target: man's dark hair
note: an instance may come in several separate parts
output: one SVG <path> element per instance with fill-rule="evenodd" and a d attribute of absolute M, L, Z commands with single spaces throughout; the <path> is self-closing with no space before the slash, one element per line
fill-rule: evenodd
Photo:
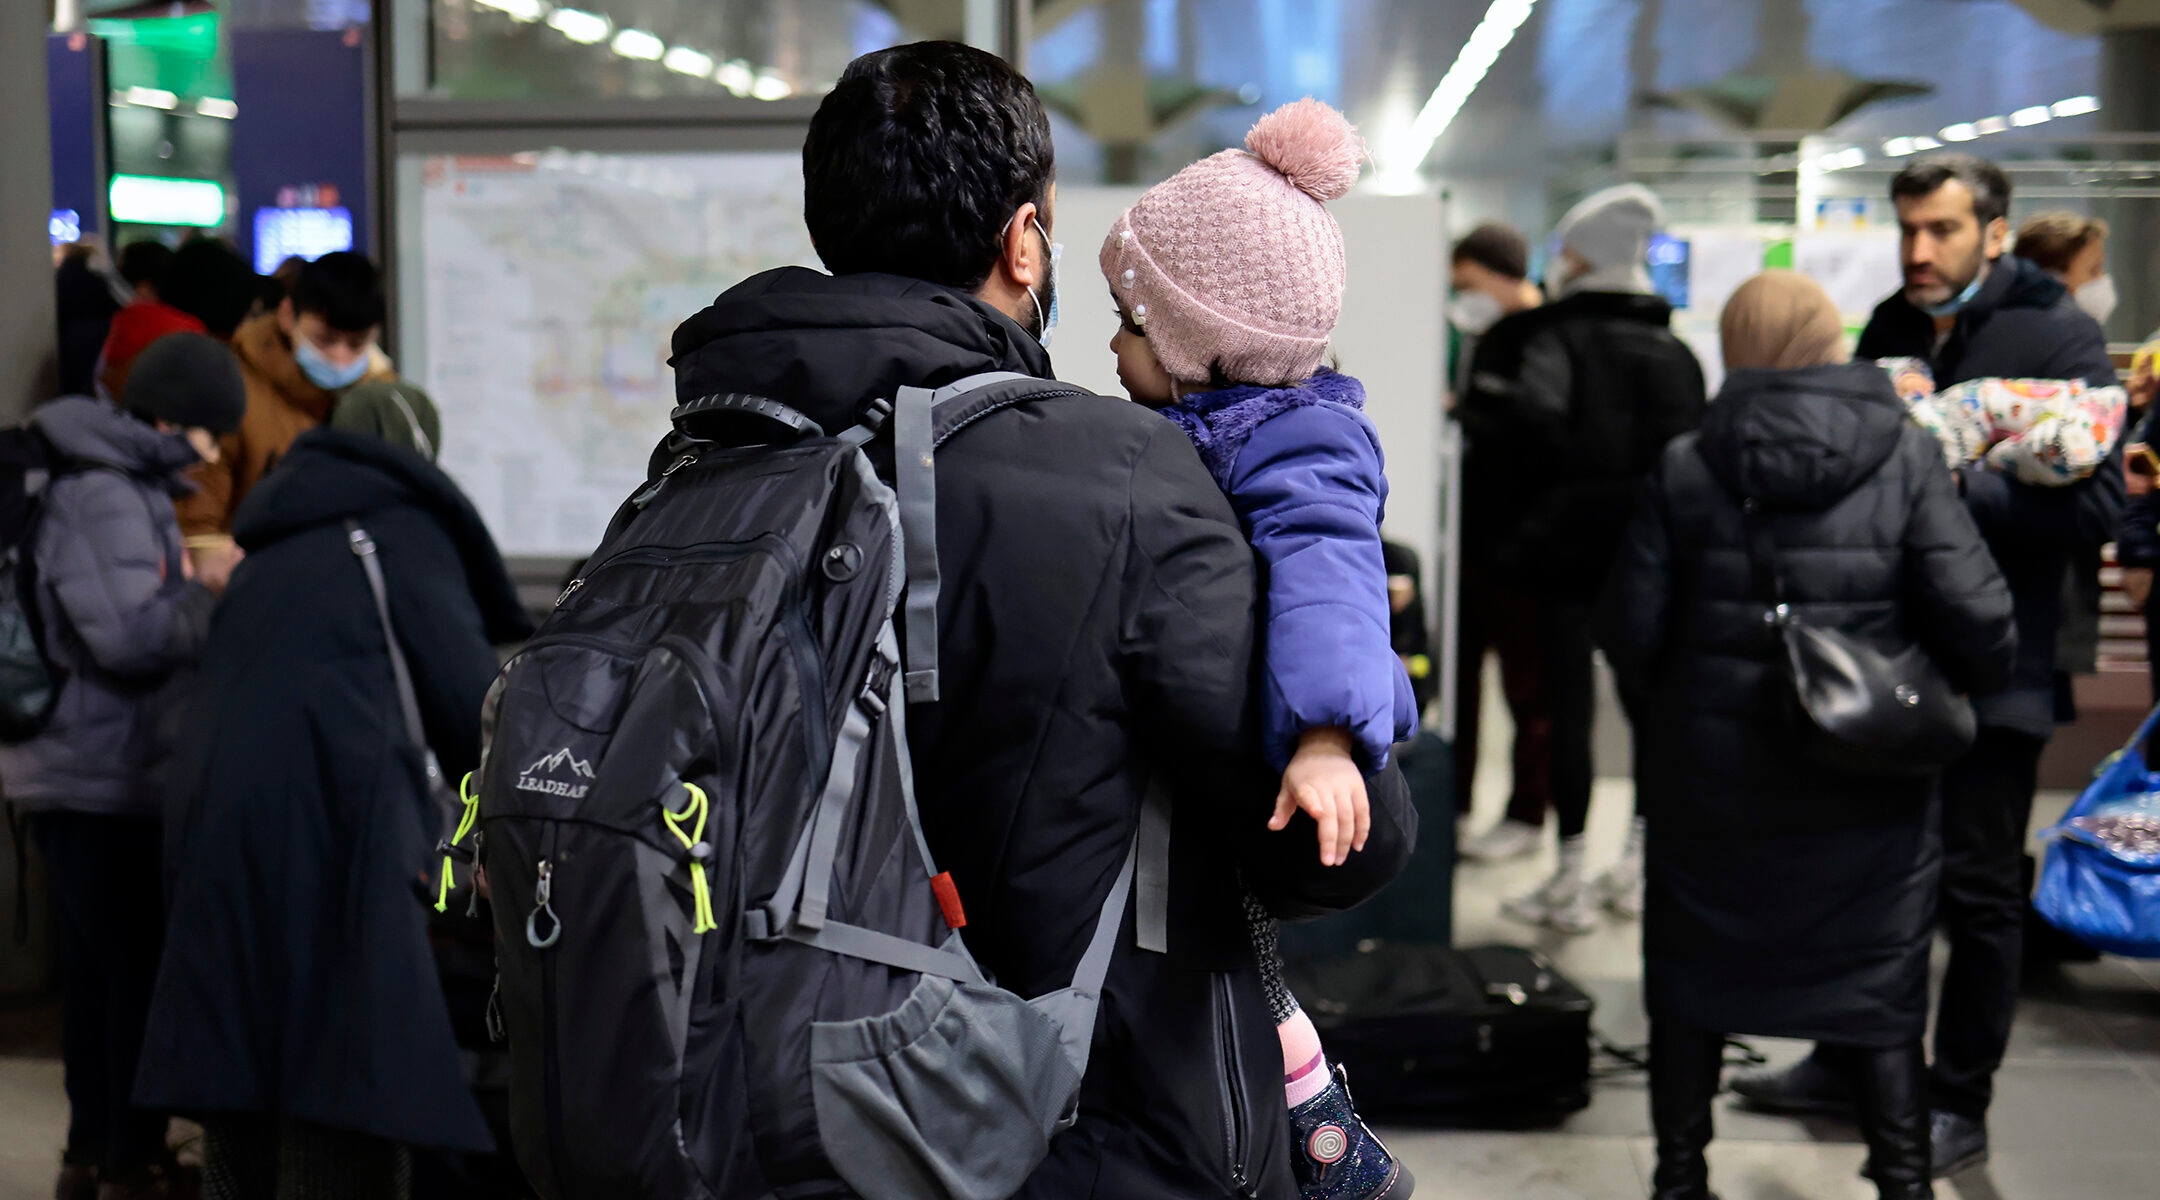
<path fill-rule="evenodd" d="M 291 297 L 296 315 L 313 314 L 322 318 L 330 327 L 341 332 L 356 333 L 372 329 L 384 323 L 386 308 L 380 273 L 373 263 L 363 254 L 348 251 L 328 253 L 302 267 L 292 287 Z"/>
<path fill-rule="evenodd" d="M 1477 226 L 1455 244 L 1450 260 L 1451 264 L 1471 262 L 1511 279 L 1522 280 L 1527 278 L 1529 267 L 1529 247 L 1525 236 L 1512 227 L 1501 223 L 1488 222 Z"/>
<path fill-rule="evenodd" d="M 1952 180 L 1962 183 L 1971 194 L 1976 218 L 1983 229 L 1993 221 L 2007 217 L 2012 190 L 2010 181 L 1998 165 L 1976 156 L 1960 153 L 1947 153 L 1922 158 L 1906 165 L 1891 182 L 1892 199 L 1918 198 L 1931 195 Z"/>
<path fill-rule="evenodd" d="M 121 277 L 131 288 L 147 283 L 156 288 L 161 288 L 175 256 L 174 251 L 161 242 L 146 239 L 131 242 L 122 249 L 117 266 Z"/>
<path fill-rule="evenodd" d="M 257 303 L 258 277 L 233 247 L 219 239 L 203 237 L 191 240 L 176 251 L 159 291 L 162 302 L 198 318 L 212 335 L 228 339 L 240 323 L 246 319 Z"/>
<path fill-rule="evenodd" d="M 882 271 L 972 292 L 985 282 L 997 258 L 1000 235 L 1016 210 L 1025 203 L 1046 204 L 1054 173 L 1054 154 L 1048 117 L 1029 81 L 996 55 L 953 42 L 923 42 L 866 54 L 851 63 L 812 120 L 803 151 L 806 223 L 821 260 L 835 275 Z"/>

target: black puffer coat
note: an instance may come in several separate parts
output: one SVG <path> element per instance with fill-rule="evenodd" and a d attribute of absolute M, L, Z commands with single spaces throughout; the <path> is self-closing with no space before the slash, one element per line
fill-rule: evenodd
<path fill-rule="evenodd" d="M 1639 742 L 1638 797 L 1649 824 L 1645 978 L 1652 1013 L 1715 1031 L 1886 1045 L 1921 1036 L 1940 847 L 1929 811 L 1932 781 L 1851 776 L 1801 758 L 1780 707 L 1779 641 L 1764 621 L 1770 602 L 1756 587 L 1739 502 L 1752 496 L 1768 511 L 1789 599 L 1804 618 L 1896 653 L 1918 641 L 1959 687 L 1991 690 L 2010 675 L 2017 647 L 2009 592 L 1955 491 L 1936 442 L 1909 423 L 1880 369 L 1858 363 L 1788 372 L 1736 371 L 1698 433 L 1674 441 L 1649 487 L 1607 588 L 1598 641 L 1624 678 L 1654 697 Z"/>
<path fill-rule="evenodd" d="M 446 475 L 417 455 L 364 435 L 320 429 L 304 435 L 238 511 L 234 534 L 248 553 L 215 617 L 190 729 L 176 753 L 176 777 L 196 784 L 174 819 L 171 920 L 144 1044 L 137 1102 L 157 1110 L 268 1112 L 412 1144 L 484 1151 L 492 1142 L 464 1080 L 428 938 L 419 878 L 442 828 L 403 720 L 382 625 L 344 522 L 356 519 L 377 542 L 395 629 L 410 665 L 427 738 L 453 781 L 479 761 L 481 702 L 498 669 L 492 645 L 524 638 L 531 629 L 486 528 Z"/>
<path fill-rule="evenodd" d="M 1371 780 L 1375 827 L 1366 849 L 1339 868 L 1320 868 L 1314 828 L 1302 820 L 1280 835 L 1264 831 L 1276 784 L 1262 763 L 1251 687 L 1256 595 L 1253 556 L 1232 510 L 1180 429 L 1156 413 L 1119 399 L 1073 396 L 1007 408 L 968 425 L 937 452 L 940 701 L 909 707 L 908 729 L 925 832 L 939 865 L 953 874 L 968 914 L 967 945 L 1002 985 L 1031 996 L 1068 985 L 1136 827 L 1139 802 L 1151 771 L 1168 772 L 1174 793 L 1167 955 L 1141 951 L 1122 938 L 1105 984 L 1077 1125 L 1053 1141 L 1048 1159 L 1019 1195 L 1027 1199 L 1295 1200 L 1278 1039 L 1265 1004 L 1239 899 L 1238 871 L 1281 912 L 1327 912 L 1362 900 L 1399 870 L 1411 851 L 1416 817 L 1395 767 Z M 934 386 L 992 369 L 1049 377 L 1048 354 L 1010 319 L 972 298 L 932 284 L 883 275 L 831 276 L 793 267 L 750 278 L 678 328 L 673 341 L 679 395 L 741 390 L 781 399 L 837 431 L 903 384 Z"/>
<path fill-rule="evenodd" d="M 1671 438 L 1698 426 L 1705 403 L 1703 376 L 1693 353 L 1670 329 L 1671 306 L 1657 295 L 1584 292 L 1503 319 L 1480 339 L 1455 414 L 1468 439 L 1464 470 L 1464 555 L 1538 595 L 1584 601 L 1594 598 L 1621 542 L 1634 495 Z"/>

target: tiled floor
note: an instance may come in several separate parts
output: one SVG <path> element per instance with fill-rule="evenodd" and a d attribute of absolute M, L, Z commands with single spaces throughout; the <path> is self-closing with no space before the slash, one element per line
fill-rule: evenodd
<path fill-rule="evenodd" d="M 2127 1200 L 2160 1196 L 2160 964 L 2107 960 L 2065 969 L 2029 992 L 1998 1088 L 1993 1161 L 1938 1190 L 1944 1200 Z M 1642 1200 L 1653 1160 L 1643 1078 L 1637 1073 L 1600 1081 L 1592 1106 L 1550 1132 L 1509 1133 L 1388 1131 L 1388 1141 L 1418 1175 L 1420 1200 Z M 1499 915 L 1501 899 L 1536 885 L 1550 865 L 1550 849 L 1538 858 L 1491 866 L 1464 865 L 1457 882 L 1456 919 L 1459 942 L 1506 941 L 1538 946 L 1599 999 L 1597 1030 L 1617 1046 L 1645 1041 L 1636 928 L 1617 921 L 1576 940 L 1534 932 Z M 1715 1185 L 1725 1200 L 1870 1200 L 1874 1191 L 1856 1177 L 1864 1154 L 1854 1130 L 1834 1122 L 1785 1120 L 1737 1111 L 1721 1104 L 1711 1158 Z M 0 1200 L 42 1200 L 49 1192 L 65 1121 L 59 1067 L 46 1047 L 28 1047 L 40 1057 L 0 1057 Z M 1600 864 L 1617 854 L 1631 806 L 1626 782 L 1601 782 L 1592 813 L 1592 862 Z M 1506 762 L 1488 756 L 1470 829 L 1480 829 L 1496 817 L 1506 789 Z M 1756 1046 L 1779 1062 L 1803 1052 L 1799 1043 L 1759 1041 Z M 2052 819 L 2068 799 L 2056 795 L 2039 806 Z M 13 1026 L 49 1023 L 0 1017 L 0 1037 Z M 1494 730 L 1487 744 L 1503 744 L 1504 728 Z"/>
<path fill-rule="evenodd" d="M 1937 1187 L 1942 1200 L 2130 1200 L 2160 1196 L 2160 963 L 2109 959 L 2062 969 L 2028 988 L 1991 1114 L 1993 1161 Z M 1417 1174 L 1419 1200 L 1641 1200 L 1654 1162 L 1644 1080 L 1636 1073 L 1599 1081 L 1592 1105 L 1551 1132 L 1507 1133 L 1387 1131 L 1388 1143 Z M 1632 1046 L 1645 1042 L 1636 926 L 1614 921 L 1577 940 L 1531 930 L 1499 914 L 1500 900 L 1535 886 L 1551 867 L 1550 847 L 1536 859 L 1461 868 L 1455 889 L 1457 942 L 1505 941 L 1538 946 L 1600 1001 L 1596 1029 L 1615 1045 Z M 1864 1153 L 1855 1129 L 1837 1122 L 1792 1120 L 1747 1113 L 1721 1100 L 1711 1158 L 1714 1186 L 1724 1200 L 1871 1200 L 1875 1191 L 1857 1177 Z M 1595 869 L 1617 855 L 1630 811 L 1631 789 L 1623 780 L 1601 781 L 1592 811 L 1590 858 Z M 1464 829 L 1479 831 L 1499 816 L 1507 785 L 1503 727 L 1487 736 L 1475 811 Z M 1754 1045 L 1776 1061 L 1790 1061 L 1805 1044 L 1758 1039 Z M 2071 797 L 2043 794 L 2036 824 L 2051 822 Z"/>

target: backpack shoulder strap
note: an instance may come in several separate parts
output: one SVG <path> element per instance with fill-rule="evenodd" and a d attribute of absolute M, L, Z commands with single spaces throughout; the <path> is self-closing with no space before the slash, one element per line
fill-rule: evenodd
<path fill-rule="evenodd" d="M 903 624 L 906 639 L 905 694 L 910 704 L 938 700 L 936 608 L 941 585 L 937 557 L 934 452 L 950 437 L 980 418 L 1026 401 L 1085 393 L 1080 388 L 1002 370 L 967 377 L 936 390 L 904 386 L 897 390 L 892 421 L 895 451 L 895 490 L 904 540 L 907 587 Z"/>

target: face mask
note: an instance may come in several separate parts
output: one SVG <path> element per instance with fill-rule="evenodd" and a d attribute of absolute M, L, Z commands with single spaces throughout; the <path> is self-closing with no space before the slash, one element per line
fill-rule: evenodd
<path fill-rule="evenodd" d="M 296 335 L 293 340 L 294 355 L 297 363 L 307 378 L 317 386 L 328 391 L 337 391 L 356 383 L 366 374 L 371 356 L 365 352 L 357 356 L 350 364 L 341 367 L 331 362 L 323 352 L 305 337 Z"/>
<path fill-rule="evenodd" d="M 1047 312 L 1031 288 L 1030 295 L 1037 308 L 1039 329 L 1038 340 L 1046 350 L 1051 344 L 1053 335 L 1059 321 L 1059 276 L 1063 245 L 1051 240 L 1047 232 L 1037 219 L 1035 226 L 1049 248 L 1050 262 L 1050 275 L 1047 288 L 1049 296 Z"/>
<path fill-rule="evenodd" d="M 1482 335 L 1503 316 L 1500 300 L 1485 292 L 1473 290 L 1457 294 L 1447 308 L 1447 318 L 1456 329 L 1465 334 L 1475 336 Z"/>
<path fill-rule="evenodd" d="M 1931 317 L 1940 318 L 1953 316 L 1960 312 L 1976 295 L 1987 275 L 1985 266 L 1960 293 L 1943 303 L 1933 306 L 1923 307 L 1922 311 Z"/>
<path fill-rule="evenodd" d="M 2102 275 L 2078 287 L 2073 293 L 2074 303 L 2098 322 L 2104 325 L 2116 307 L 2119 298 L 2110 275 Z"/>

